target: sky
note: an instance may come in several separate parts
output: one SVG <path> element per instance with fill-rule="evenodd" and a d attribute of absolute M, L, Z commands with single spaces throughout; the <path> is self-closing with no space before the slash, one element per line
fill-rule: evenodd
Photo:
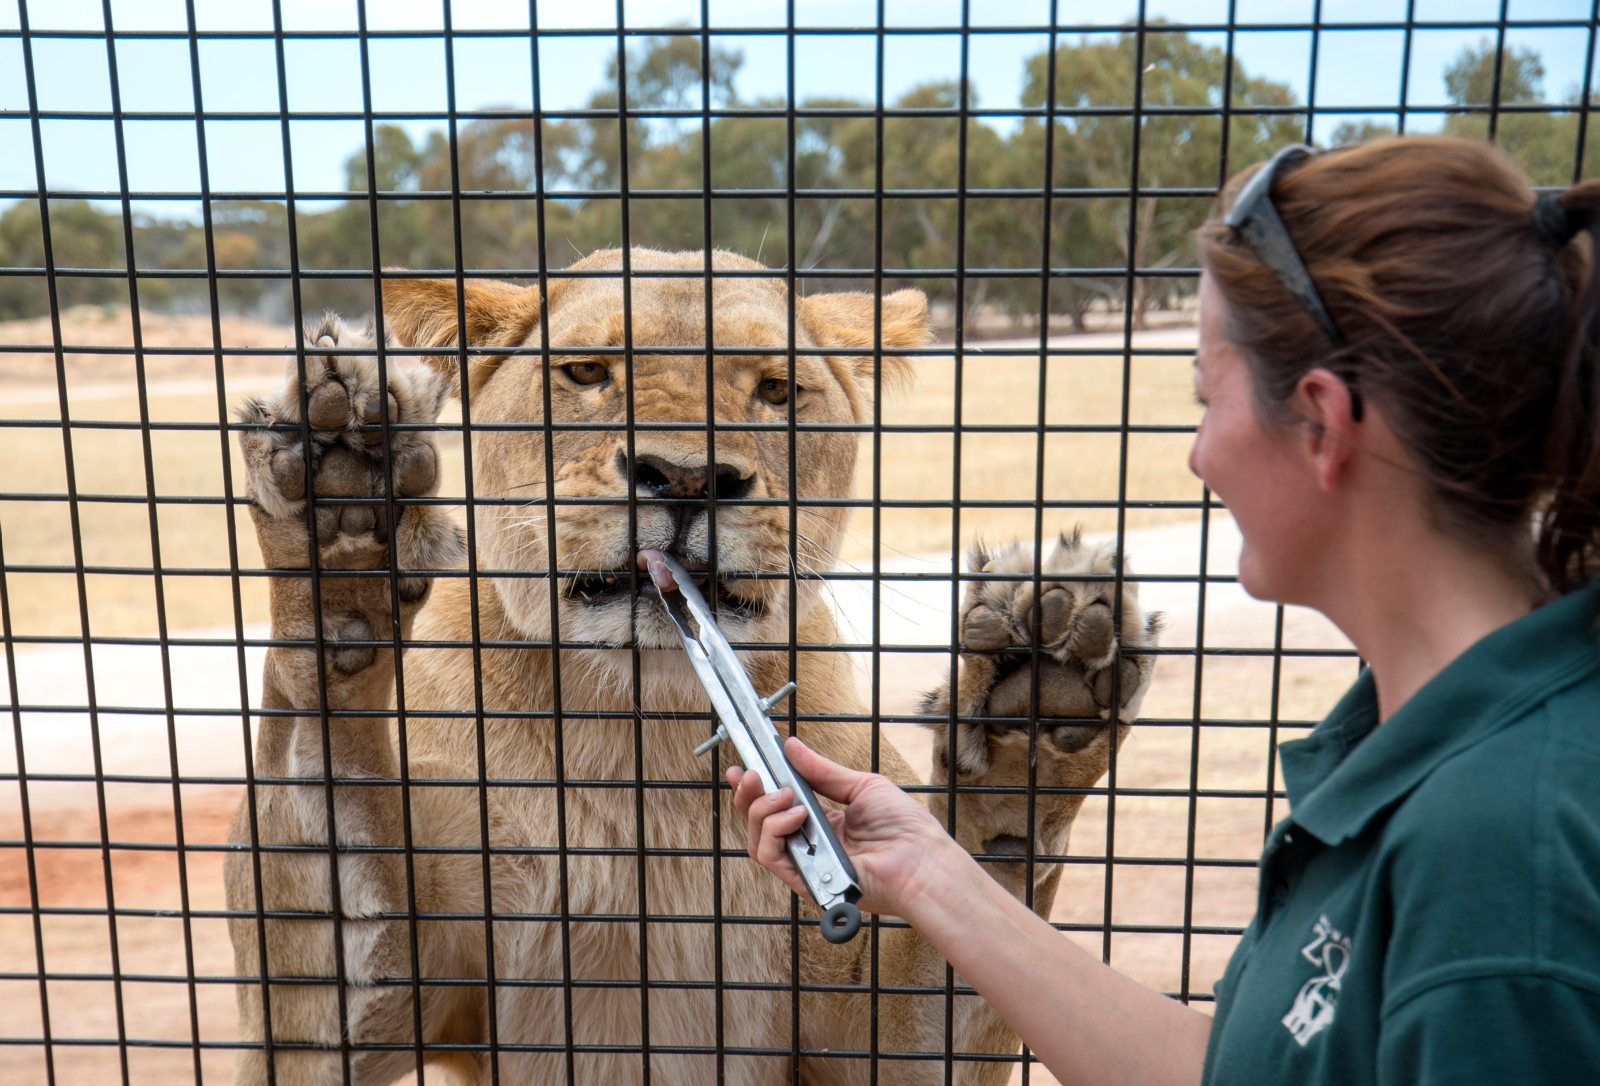
<path fill-rule="evenodd" d="M 1319 106 L 1378 107 L 1399 100 L 1403 32 L 1339 29 L 1340 23 L 1400 21 L 1407 0 L 1323 0 L 1315 100 Z M 104 39 L 49 37 L 49 31 L 103 30 L 101 0 L 33 0 L 28 8 L 41 109 L 109 111 L 109 67 Z M 874 98 L 876 73 L 873 35 L 806 35 L 806 27 L 872 27 L 877 15 L 873 0 L 796 0 L 795 96 Z M 615 55 L 616 0 L 537 0 L 541 28 L 594 29 L 596 34 L 540 40 L 541 103 L 547 111 L 582 107 L 604 78 L 606 60 Z M 971 35 L 968 66 L 980 108 L 1018 106 L 1024 59 L 1045 49 L 1049 9 L 1049 0 L 971 0 L 971 24 L 1023 28 L 1017 33 Z M 1236 53 L 1248 74 L 1287 83 L 1300 103 L 1308 100 L 1312 33 L 1247 29 L 1251 24 L 1309 22 L 1313 0 L 1236 0 Z M 736 87 L 741 99 L 783 98 L 787 81 L 784 35 L 716 34 L 718 28 L 784 27 L 784 0 L 708 0 L 712 41 L 745 54 Z M 446 108 L 444 38 L 373 39 L 370 48 L 374 109 L 442 113 Z M 277 111 L 279 101 L 274 44 L 270 39 L 201 41 L 201 89 L 207 111 Z M 331 38 L 286 41 L 284 62 L 290 110 L 360 111 L 362 95 L 357 41 Z M 532 107 L 531 54 L 525 37 L 455 41 L 456 96 L 462 110 Z M 210 121 L 206 127 L 212 190 L 218 193 L 283 189 L 285 179 L 278 121 Z M 32 190 L 36 182 L 22 49 L 15 3 L 0 0 L 0 190 Z M 126 39 L 115 45 L 122 104 L 128 110 L 193 111 L 188 42 Z M 47 183 L 52 189 L 117 190 L 113 124 L 106 120 L 55 119 L 41 122 Z M 142 191 L 198 191 L 199 169 L 193 120 L 125 121 L 130 186 Z M 294 184 L 298 192 L 343 190 L 343 161 L 364 142 L 358 121 L 291 121 Z M 888 101 L 923 82 L 956 79 L 960 70 L 960 35 L 888 35 L 883 78 Z M 1511 28 L 1506 42 L 1535 49 L 1544 57 L 1546 98 L 1563 101 L 1581 88 L 1587 36 L 1580 28 Z M 1445 103 L 1442 71 L 1462 49 L 1492 36 L 1492 29 L 1418 29 L 1413 36 L 1409 104 Z M 271 31 L 272 0 L 194 0 L 200 31 Z M 356 0 L 280 0 L 285 30 L 345 32 L 358 28 Z M 187 30 L 184 0 L 111 0 L 113 25 L 125 31 Z M 368 0 L 368 26 L 375 30 L 443 30 L 441 0 Z M 455 0 L 451 8 L 455 29 L 527 29 L 530 4 L 508 0 Z M 959 26 L 961 0 L 884 0 L 886 27 Z M 699 0 L 623 0 L 629 27 L 701 25 Z M 1137 16 L 1137 0 L 1057 0 L 1059 24 L 1116 26 Z M 1500 0 L 1414 0 L 1417 21 L 1493 22 Z M 1192 23 L 1226 22 L 1229 0 L 1146 0 L 1146 18 Z M 1507 0 L 1509 20 L 1586 20 L 1590 0 Z M 138 200 L 135 209 L 160 217 L 194 218 L 195 202 Z M 1346 114 L 1318 117 L 1314 136 L 1325 140 Z M 418 118 L 403 123 L 418 140 L 443 122 Z M 1424 132 L 1443 118 L 1415 115 L 1407 127 Z M 1194 37 L 1222 47 L 1225 35 L 1197 32 Z M 1001 118 L 987 121 L 1004 130 L 1018 122 Z"/>

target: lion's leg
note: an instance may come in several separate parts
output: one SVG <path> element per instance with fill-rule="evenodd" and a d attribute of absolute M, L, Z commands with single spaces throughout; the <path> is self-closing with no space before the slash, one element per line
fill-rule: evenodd
<path fill-rule="evenodd" d="M 267 853 L 262 856 L 263 903 L 267 911 L 306 912 L 306 919 L 274 918 L 265 921 L 267 970 L 275 980 L 264 993 L 259 981 L 239 984 L 239 1040 L 259 1043 L 267 1039 L 269 1019 L 271 1044 L 240 1051 L 234 1080 L 239 1084 L 275 1082 L 287 1086 L 343 1083 L 357 1083 L 385 1084 L 404 1071 L 407 1053 L 362 1050 L 363 1045 L 409 1042 L 412 1037 L 411 989 L 380 982 L 411 976 L 403 925 L 372 919 L 355 919 L 364 896 L 349 893 L 341 903 L 345 915 L 336 934 L 329 905 L 326 855 Z M 261 959 L 256 918 L 247 916 L 231 918 L 237 976 L 259 976 Z M 238 912 L 252 912 L 254 881 L 236 867 L 229 872 L 229 905 Z M 393 883 L 391 869 L 340 870 L 341 880 L 349 891 L 368 874 L 377 873 L 383 882 Z M 261 826 L 277 829 L 282 826 L 270 800 L 261 807 Z M 349 1052 L 342 1051 L 341 1038 L 349 1038 Z"/>
<path fill-rule="evenodd" d="M 1134 585 L 1125 585 L 1119 601 L 1107 576 L 1115 572 L 1114 550 L 1087 547 L 1075 536 L 1062 539 L 1043 565 L 1039 614 L 1039 665 L 1036 686 L 1030 654 L 1035 607 L 1032 556 L 1021 545 L 975 556 L 975 568 L 1019 577 L 1014 581 L 971 582 L 961 613 L 962 654 L 955 691 L 956 725 L 936 724 L 931 784 L 944 785 L 954 771 L 958 784 L 1019 786 L 1030 783 L 1029 715 L 1034 708 L 1038 722 L 1032 776 L 1038 786 L 1066 789 L 1091 788 L 1108 769 L 1114 742 L 1125 736 L 1153 673 L 1153 657 L 1136 652 L 1154 644 L 1160 623 L 1140 610 Z M 1083 794 L 1037 794 L 1030 811 L 1027 794 L 959 794 L 954 805 L 954 837 L 972 853 L 997 857 L 983 863 L 986 870 L 1019 899 L 1028 891 L 1026 855 L 1062 855 Z M 880 1010 L 888 1047 L 941 1054 L 945 1046 L 946 997 L 942 994 L 885 996 Z M 945 986 L 945 960 L 917 932 L 903 929 L 886 935 L 882 958 L 886 984 Z M 993 1010 L 977 996 L 956 996 L 951 1017 L 954 1052 L 1016 1053 L 1019 1040 Z M 995 1086 L 1010 1077 L 1011 1064 L 955 1060 L 955 1081 Z M 892 1082 L 942 1082 L 943 1060 L 895 1063 L 880 1078 Z M 1058 864 L 1034 865 L 1031 904 L 1047 916 L 1060 878 Z M 924 713 L 948 714 L 953 699 L 945 686 L 925 698 Z M 932 811 L 949 827 L 952 811 L 946 795 L 933 793 L 928 800 Z M 1066 580 L 1073 575 L 1091 575 L 1091 580 Z"/>
<path fill-rule="evenodd" d="M 1028 785 L 1030 716 L 1038 720 L 1033 781 L 1041 787 L 1090 788 L 1109 767 L 1113 742 L 1124 734 L 1137 713 L 1153 673 L 1154 657 L 1139 651 L 1156 643 L 1160 616 L 1146 616 L 1138 605 L 1136 584 L 1123 584 L 1120 601 L 1109 578 L 1115 571 L 1115 551 L 1106 544 L 1092 549 L 1075 536 L 1061 539 L 1041 569 L 1041 597 L 1035 606 L 1031 555 L 1020 544 L 973 556 L 985 572 L 1016 575 L 1017 581 L 971 581 L 961 611 L 962 652 L 957 677 L 955 733 L 945 721 L 926 723 L 935 735 L 931 784 L 945 785 L 954 771 L 958 785 Z M 1035 796 L 1031 825 L 1029 796 L 1021 794 L 957 794 L 953 835 L 973 854 L 1019 857 L 985 862 L 986 869 L 1020 898 L 1024 893 L 1024 862 L 1031 841 L 1034 854 L 1060 854 L 1084 796 L 1058 793 Z M 1048 912 L 1057 867 L 1036 872 L 1035 907 Z M 950 713 L 951 695 L 943 685 L 924 698 L 923 712 L 940 716 Z M 945 795 L 930 794 L 929 809 L 948 826 L 953 811 Z M 1035 681 L 1031 649 L 1035 609 L 1039 624 L 1038 667 Z M 1068 580 L 1080 574 L 1094 579 Z"/>
<path fill-rule="evenodd" d="M 238 975 L 296 979 L 270 985 L 265 1002 L 258 982 L 240 985 L 241 1039 L 272 1038 L 270 1058 L 279 1083 L 342 1081 L 346 1056 L 337 1051 L 342 1035 L 357 1044 L 404 1040 L 412 1035 L 409 986 L 383 983 L 413 974 L 408 925 L 382 916 L 408 912 L 409 894 L 403 856 L 387 851 L 345 851 L 350 845 L 395 850 L 404 842 L 399 786 L 358 782 L 398 778 L 392 718 L 372 714 L 392 707 L 395 669 L 392 649 L 370 643 L 406 635 L 432 584 L 420 571 L 454 566 L 459 554 L 458 532 L 440 509 L 404 506 L 392 523 L 385 499 L 431 493 L 436 481 L 437 454 L 427 433 L 378 430 L 383 392 L 375 359 L 309 355 L 305 363 L 310 444 L 304 440 L 298 375 L 271 396 L 246 402 L 240 420 L 286 427 L 246 431 L 241 438 L 258 538 L 267 567 L 296 572 L 270 581 L 273 640 L 323 641 L 326 649 L 275 646 L 266 655 L 255 763 L 254 815 L 242 806 L 229 834 L 231 843 L 259 845 L 259 852 L 230 854 L 225 877 Z M 446 390 L 436 376 L 389 366 L 388 419 L 401 424 L 434 421 Z M 357 1082 L 387 1082 L 393 1053 L 354 1052 L 347 1058 Z M 371 345 L 330 317 L 317 332 L 314 347 Z M 265 1080 L 268 1051 L 245 1051 L 238 1062 L 241 1083 Z M 391 576 L 340 576 L 348 571 L 385 574 L 398 559 L 398 601 L 390 597 Z M 309 505 L 307 498 L 370 498 L 366 504 Z M 256 911 L 305 915 L 257 920 Z M 313 540 L 320 577 L 312 581 Z"/>
<path fill-rule="evenodd" d="M 640 990 L 640 930 L 635 918 L 638 871 L 634 856 L 589 856 L 569 858 L 569 922 L 564 956 L 561 922 L 542 919 L 560 910 L 556 864 L 547 857 L 521 857 L 496 869 L 496 912 L 507 917 L 493 925 L 498 977 L 516 980 L 496 988 L 496 1028 L 501 1082 L 566 1082 L 569 1039 L 576 1051 L 570 1056 L 575 1081 L 625 1084 L 643 1082 L 645 1026 Z M 717 992 L 713 990 L 715 941 L 710 923 L 656 922 L 647 925 L 649 1081 L 656 1086 L 696 1086 L 717 1080 Z M 785 986 L 788 975 L 787 933 L 780 928 L 728 920 L 723 926 L 722 1037 L 726 1050 L 777 1047 L 777 1056 L 725 1051 L 721 1080 L 735 1086 L 782 1086 L 792 1081 L 788 1055 L 790 1002 L 788 990 L 754 991 L 739 986 L 749 980 Z M 651 915 L 702 916 L 711 911 L 710 862 L 701 858 L 652 857 L 646 862 Z M 757 903 L 748 902 L 737 889 L 724 895 L 724 912 L 731 917 L 774 915 L 781 887 L 768 878 Z M 815 934 L 814 929 L 802 929 L 802 941 Z M 564 987 L 569 963 L 572 986 Z"/>

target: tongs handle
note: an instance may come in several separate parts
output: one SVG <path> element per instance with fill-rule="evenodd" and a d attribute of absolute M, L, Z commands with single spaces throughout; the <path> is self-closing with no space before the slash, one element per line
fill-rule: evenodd
<path fill-rule="evenodd" d="M 793 769 L 782 749 L 783 740 L 769 717 L 770 709 L 795 689 L 793 682 L 766 698 L 760 698 L 687 571 L 670 555 L 662 556 L 677 585 L 676 591 L 660 592 L 696 674 L 708 694 L 720 722 L 715 734 L 695 752 L 704 754 L 723 740 L 732 741 L 746 770 L 758 774 L 764 795 L 788 786 L 808 816 L 801 828 L 786 838 L 787 851 L 817 904 L 826 910 L 820 928 L 828 941 L 841 944 L 856 936 L 862 921 L 856 902 L 861 896 L 856 874 L 810 784 Z"/>

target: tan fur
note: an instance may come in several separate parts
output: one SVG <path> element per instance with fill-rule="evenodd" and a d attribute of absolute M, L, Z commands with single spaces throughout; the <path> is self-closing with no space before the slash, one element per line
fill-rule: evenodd
<path fill-rule="evenodd" d="M 540 318 L 540 293 L 502 282 L 466 279 L 459 306 L 454 282 L 433 280 L 390 279 L 384 282 L 385 318 L 393 335 L 403 343 L 415 347 L 456 347 L 459 309 L 465 313 L 469 345 L 476 347 L 522 347 Z M 475 392 L 498 366 L 505 356 L 468 355 L 469 392 Z M 427 361 L 453 375 L 457 372 L 458 356 L 430 356 Z"/>
<path fill-rule="evenodd" d="M 641 1055 L 577 1048 L 642 1044 L 659 1047 L 715 1047 L 720 1023 L 730 1083 L 788 1083 L 794 946 L 804 985 L 859 985 L 873 978 L 872 936 L 834 947 L 813 928 L 739 920 L 790 916 L 790 893 L 743 856 L 743 827 L 720 792 L 720 878 L 711 857 L 660 854 L 709 848 L 714 799 L 703 787 L 631 788 L 633 780 L 707 783 L 727 766 L 732 747 L 696 760 L 710 708 L 658 603 L 624 593 L 636 545 L 662 547 L 703 562 L 711 552 L 704 508 L 636 504 L 635 545 L 626 503 L 558 506 L 544 506 L 547 466 L 560 499 L 626 497 L 628 444 L 619 426 L 627 410 L 620 353 L 473 356 L 468 385 L 474 424 L 543 422 L 547 379 L 554 420 L 596 429 L 477 430 L 471 439 L 474 495 L 515 501 L 476 509 L 476 581 L 428 574 L 460 563 L 460 537 L 440 507 L 390 502 L 434 491 L 432 438 L 412 430 L 385 435 L 371 417 L 378 389 L 375 359 L 316 355 L 316 347 L 371 345 L 333 318 L 310 334 L 305 399 L 317 424 L 310 453 L 299 444 L 300 378 L 240 411 L 244 421 L 295 424 L 242 436 L 258 532 L 269 567 L 306 571 L 315 524 L 325 652 L 278 646 L 267 655 L 261 728 L 254 773 L 306 783 L 260 784 L 236 817 L 230 840 L 265 848 L 228 857 L 228 905 L 252 915 L 260 909 L 307 916 L 232 920 L 238 973 L 260 976 L 264 930 L 270 1008 L 255 983 L 239 986 L 242 1039 L 266 1038 L 280 1084 L 341 1082 L 340 1039 L 391 1048 L 350 1054 L 351 1081 L 385 1084 L 415 1065 L 416 1021 L 427 1044 L 495 1045 L 495 1052 L 428 1053 L 472 1081 L 564 1082 L 570 1057 L 578 1083 L 639 1081 Z M 652 353 L 652 348 L 705 343 L 704 253 L 631 252 L 633 268 L 684 272 L 631 278 L 633 413 L 638 423 L 694 423 L 685 429 L 635 430 L 637 479 L 712 477 L 775 505 L 717 505 L 717 568 L 777 576 L 723 581 L 723 626 L 733 642 L 789 643 L 791 597 L 799 643 L 841 640 L 821 584 L 789 580 L 789 432 L 719 430 L 709 450 L 704 356 Z M 1099 717 L 1057 750 L 1060 727 L 1040 738 L 1038 783 L 1089 785 L 1103 772 L 1111 739 L 1104 675 L 1121 661 L 1121 735 L 1150 669 L 1119 654 L 1108 626 L 1089 628 L 1106 586 L 1066 583 L 1047 597 L 1040 713 L 1091 704 Z M 795 415 L 802 423 L 870 420 L 876 372 L 870 352 L 878 303 L 868 294 L 796 299 Z M 753 350 L 717 359 L 712 382 L 718 423 L 786 422 L 789 411 L 757 396 L 762 381 L 786 377 L 789 299 L 779 277 L 715 280 L 714 342 Z M 830 569 L 846 510 L 806 501 L 851 495 L 857 435 L 810 431 L 793 436 L 801 567 Z M 818 1084 L 867 1082 L 869 1061 L 823 1055 L 872 1045 L 867 994 L 799 993 L 802 1080 Z M 552 281 L 546 330 L 552 347 L 622 347 L 624 282 L 616 275 Z M 540 345 L 538 290 L 471 282 L 465 299 L 469 345 Z M 387 326 L 408 346 L 454 345 L 457 305 L 454 283 L 394 279 L 385 290 Z M 1026 783 L 1026 728 L 961 722 L 961 782 Z M 943 1053 L 944 995 L 880 995 L 879 1051 Z M 1009 852 L 1028 831 L 1026 797 L 983 794 L 957 800 L 955 835 L 969 850 Z M 847 654 L 799 652 L 797 710 L 823 716 L 861 713 Z M 1027 623 L 962 656 L 957 705 L 965 716 L 990 717 L 991 688 L 1005 700 L 1005 645 L 1028 642 Z M 945 961 L 913 930 L 884 928 L 875 958 L 879 984 L 944 986 Z M 389 358 L 390 421 L 431 422 L 443 386 L 424 369 Z M 955 1052 L 1015 1053 L 1018 1039 L 979 998 L 955 999 Z M 314 638 L 312 580 L 305 573 L 273 580 L 274 638 Z M 904 290 L 882 299 L 883 346 L 903 349 L 927 342 L 925 298 Z M 866 724 L 804 723 L 799 734 L 828 757 L 865 768 L 873 756 Z M 1081 797 L 1042 796 L 1036 804 L 1036 850 L 1059 854 Z M 650 1052 L 651 1081 L 676 1085 L 714 1081 L 714 1055 Z M 981 606 L 1015 614 L 1027 581 L 970 586 L 965 621 Z M 787 649 L 744 654 L 755 687 L 768 692 L 789 678 Z M 943 1059 L 879 1061 L 882 1082 L 942 1082 Z M 1130 590 L 1122 602 L 1124 640 L 1146 645 L 1151 633 Z M 958 1082 L 998 1083 L 1010 1067 L 956 1059 Z M 580 386 L 563 368 L 584 359 L 610 367 L 607 382 Z M 881 771 L 902 784 L 921 780 L 891 746 L 881 749 Z M 1058 555 L 1045 572 L 1101 572 L 1104 558 Z M 238 1081 L 265 1081 L 267 1052 L 241 1053 Z M 711 923 L 628 918 L 706 915 L 722 912 L 720 977 Z M 1041 864 L 1034 902 L 1047 911 L 1060 868 Z M 314 493 L 347 499 L 306 518 L 306 461 Z M 573 269 L 619 272 L 621 252 L 601 252 Z M 419 984 L 413 978 L 482 980 L 493 963 L 493 1017 L 484 984 Z M 995 874 L 1021 894 L 1022 863 L 995 861 Z M 393 636 L 479 648 L 382 648 Z M 564 577 L 554 603 L 544 576 L 552 551 Z M 718 251 L 717 268 L 760 270 L 758 263 Z M 943 727 L 931 780 L 948 779 Z M 600 646 L 547 649 L 555 619 L 561 639 Z M 402 776 L 411 786 L 327 782 Z M 643 956 L 652 985 L 646 1006 L 637 989 Z M 1010 551 L 1005 571 L 1026 575 L 1030 561 Z M 444 353 L 429 362 L 454 375 L 460 356 Z M 330 794 L 340 849 L 327 850 Z M 905 360 L 885 358 L 886 379 L 910 370 Z M 383 577 L 338 577 L 338 569 L 387 571 Z"/>

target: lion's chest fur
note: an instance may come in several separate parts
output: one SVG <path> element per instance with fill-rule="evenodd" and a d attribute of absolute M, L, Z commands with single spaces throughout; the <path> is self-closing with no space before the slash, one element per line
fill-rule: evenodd
<path fill-rule="evenodd" d="M 709 702 L 681 650 L 640 652 L 641 712 L 633 711 L 633 655 L 625 650 L 581 650 L 562 653 L 559 715 L 548 649 L 482 651 L 480 685 L 474 686 L 470 650 L 413 650 L 407 654 L 412 775 L 450 778 L 459 784 L 417 790 L 418 842 L 460 848 L 464 854 L 437 867 L 443 894 L 458 893 L 463 880 L 482 885 L 481 826 L 487 821 L 494 856 L 491 882 L 497 911 L 551 915 L 565 906 L 569 915 L 637 916 L 641 907 L 652 916 L 789 916 L 789 892 L 746 857 L 744 828 L 726 788 L 712 790 L 736 755 L 728 743 L 716 754 L 697 758 L 692 751 L 713 729 Z M 858 712 L 850 664 L 841 654 L 800 654 L 797 661 L 801 713 Z M 863 724 L 801 725 L 807 740 L 844 762 L 868 765 L 870 734 Z M 470 632 L 463 593 L 444 593 L 419 618 L 418 639 L 462 639 Z M 663 968 L 699 973 L 710 967 L 710 943 L 679 933 L 660 936 Z M 636 968 L 632 937 L 596 937 L 590 967 L 603 973 Z M 787 670 L 787 653 L 754 657 L 750 666 L 758 689 L 779 684 Z M 485 595 L 479 625 L 483 640 L 511 639 L 494 625 L 494 602 Z M 736 942 L 770 939 L 770 928 L 729 926 Z M 801 630 L 800 641 L 835 641 L 830 615 L 827 629 Z M 481 687 L 485 713 L 480 742 L 479 725 L 470 713 Z M 911 776 L 897 757 L 890 757 L 886 772 Z M 719 826 L 721 858 L 710 855 Z M 451 717 L 428 717 L 426 710 L 449 710 Z M 706 932 L 709 925 L 665 925 Z"/>

